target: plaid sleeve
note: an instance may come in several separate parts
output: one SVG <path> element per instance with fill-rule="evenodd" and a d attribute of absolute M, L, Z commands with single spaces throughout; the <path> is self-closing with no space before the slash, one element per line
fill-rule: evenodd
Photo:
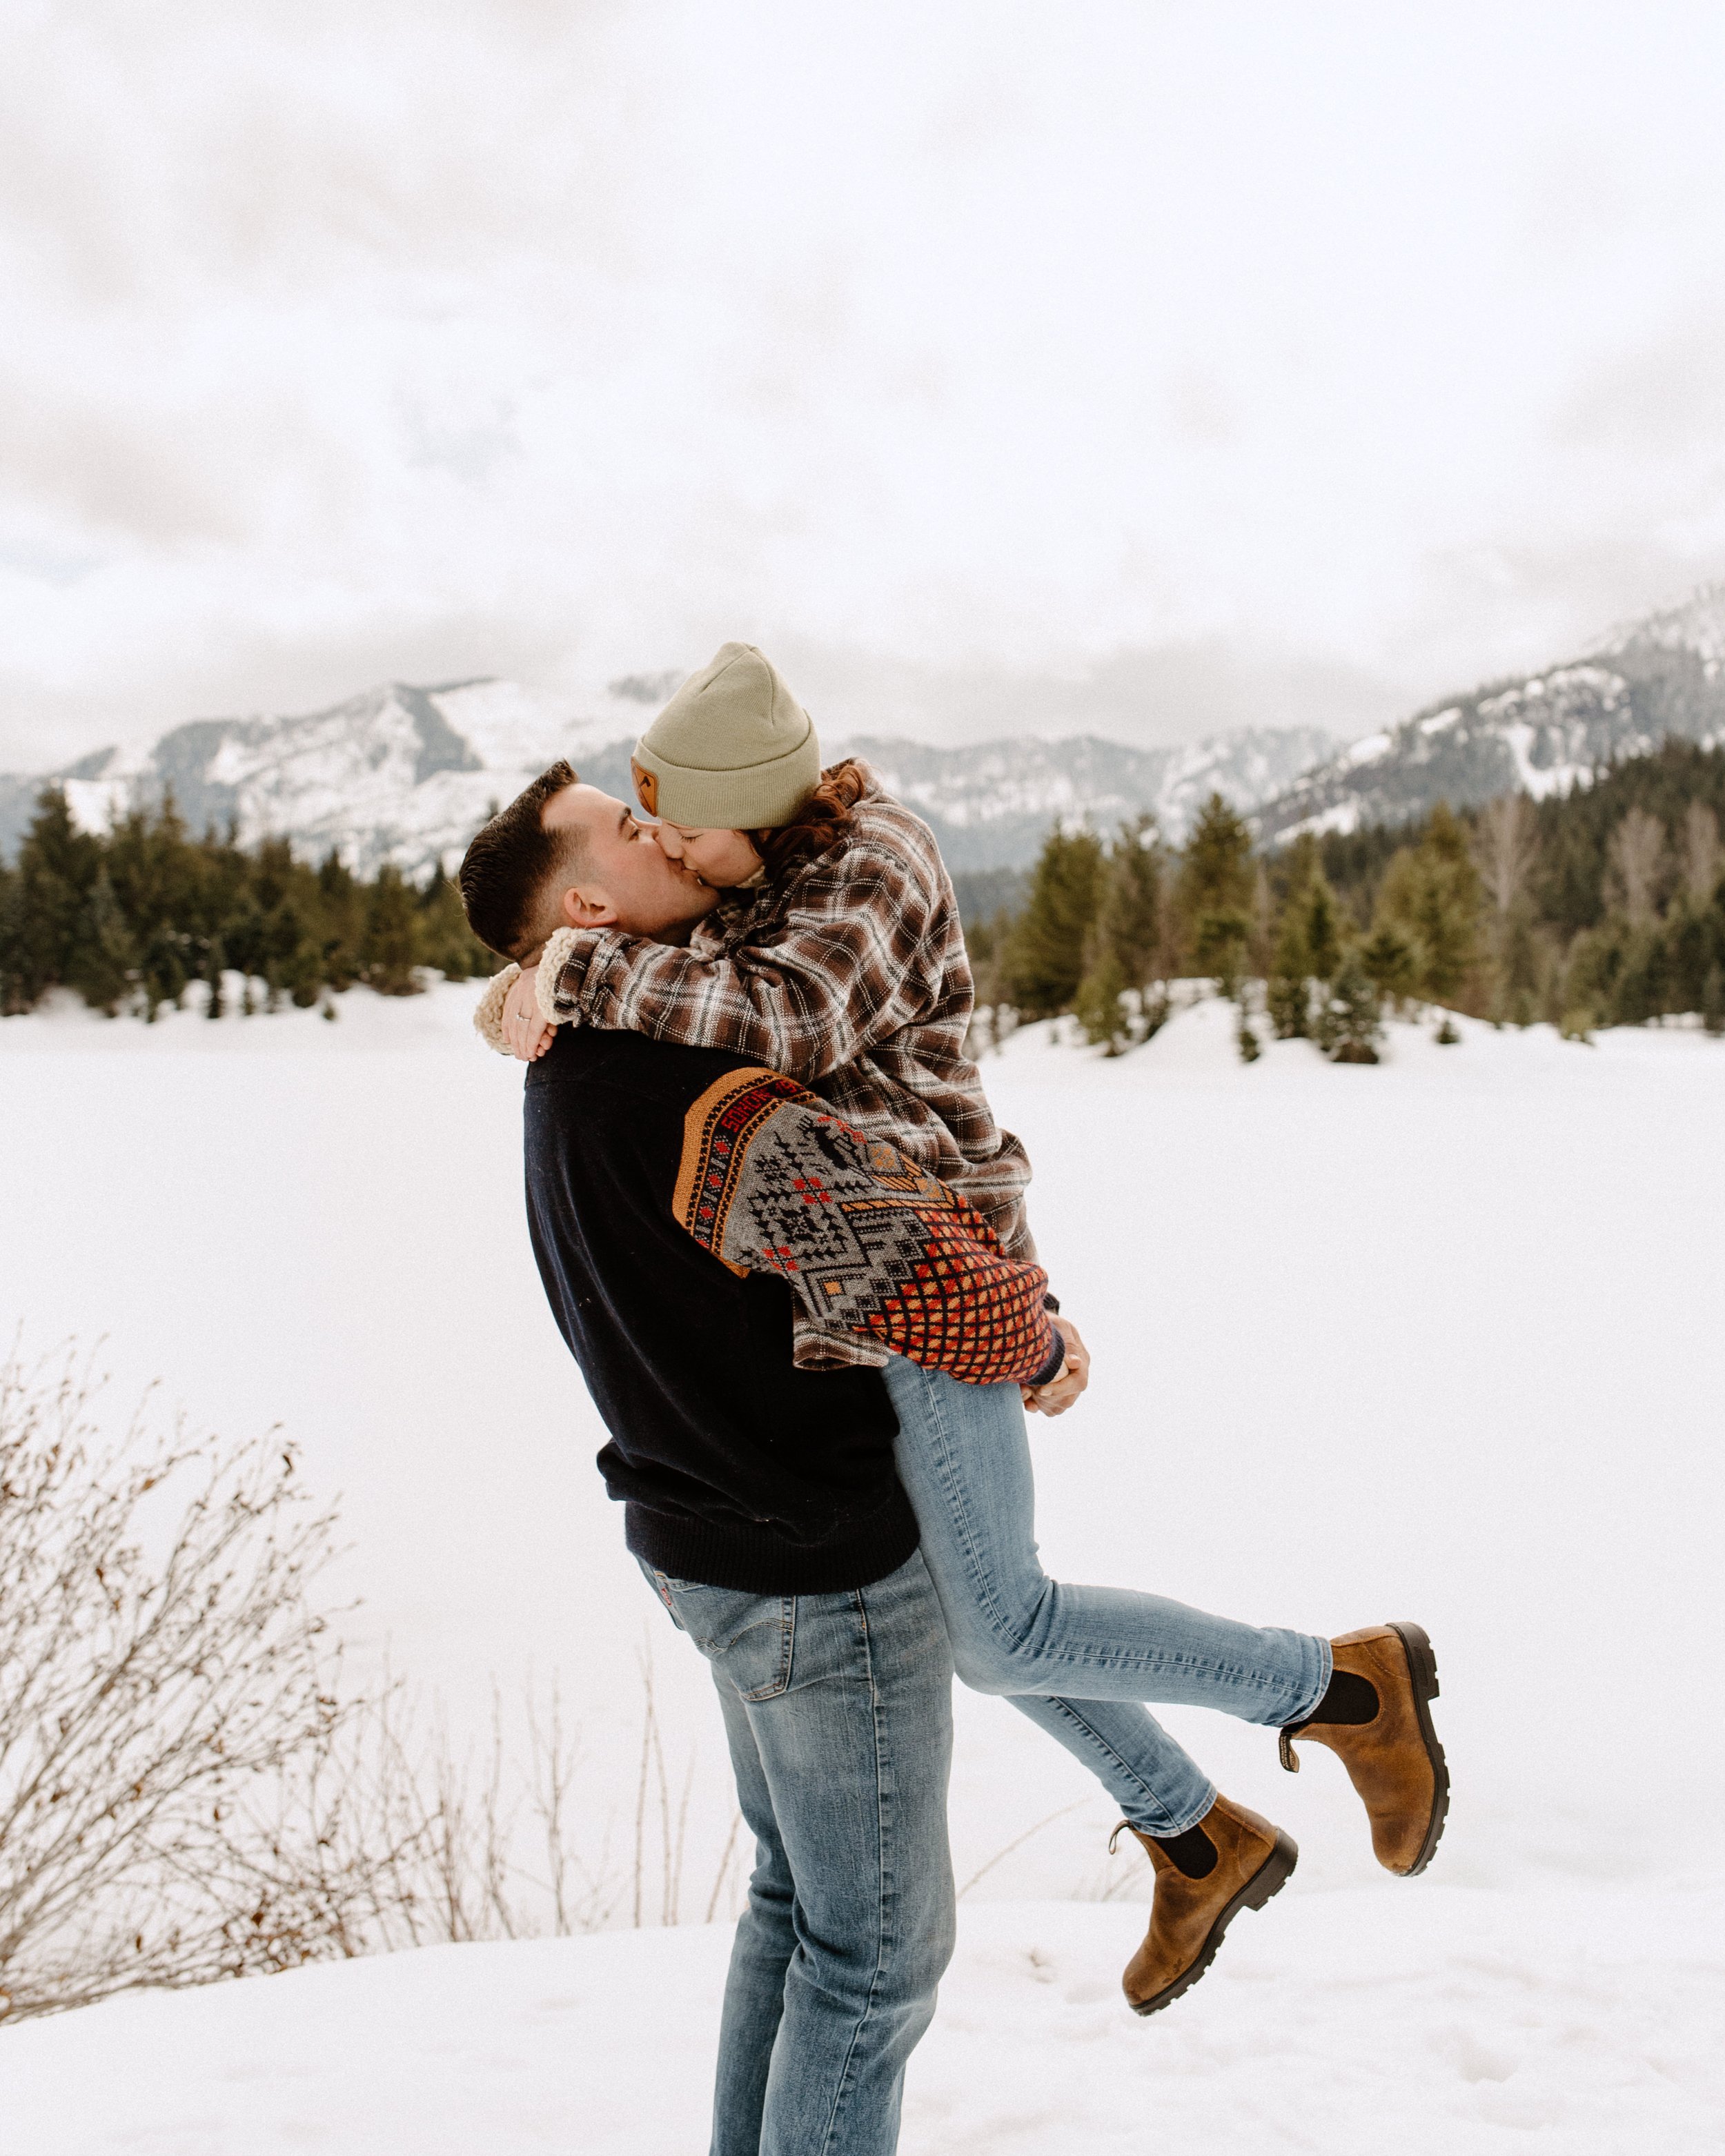
<path fill-rule="evenodd" d="M 1045 1306 L 1049 1279 L 1041 1266 L 1008 1259 L 988 1224 L 944 1183 L 885 1142 L 860 1135 L 795 1082 L 768 1070 L 742 1069 L 710 1086 L 689 1108 L 673 1209 L 694 1240 L 737 1272 L 767 1272 L 785 1279 L 799 1308 L 798 1359 L 808 1360 L 809 1336 L 849 1336 L 971 1383 L 1047 1383 L 1061 1367 L 1063 1348 Z"/>
<path fill-rule="evenodd" d="M 923 960 L 937 894 L 916 865 L 875 847 L 852 847 L 833 866 L 818 863 L 801 878 L 768 940 L 710 958 L 612 931 L 583 932 L 566 954 L 550 995 L 557 1014 L 677 1043 L 727 1050 L 803 1080 L 820 1077 L 857 1058 L 922 1014 L 933 993 Z"/>

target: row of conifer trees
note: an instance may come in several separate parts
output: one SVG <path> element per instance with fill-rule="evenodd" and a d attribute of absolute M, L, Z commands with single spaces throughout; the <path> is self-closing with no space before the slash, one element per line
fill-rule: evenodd
<path fill-rule="evenodd" d="M 415 993 L 427 969 L 458 979 L 491 972 L 497 961 L 470 934 L 454 886 L 439 871 L 421 888 L 387 865 L 369 880 L 352 873 L 332 852 L 318 866 L 296 858 L 284 839 L 243 850 L 231 834 L 191 835 L 172 802 L 130 813 L 106 834 L 80 830 L 58 789 L 44 793 L 13 867 L 0 866 L 0 1014 L 29 1010 L 53 988 L 71 988 L 93 1007 L 111 1013 L 128 1008 L 153 1018 L 162 1005 L 198 1000 L 208 1015 L 219 1016 L 234 992 L 244 1009 L 319 1004 L 333 1016 L 330 995 L 359 982 L 391 996 Z"/>
<path fill-rule="evenodd" d="M 1260 1030 L 1311 1038 L 1338 1060 L 1374 1060 L 1385 1007 L 1425 1004 L 1517 1025 L 1547 1019 L 1573 1035 L 1686 1012 L 1725 1032 L 1725 752 L 1677 743 L 1601 772 L 1589 788 L 1537 803 L 1520 793 L 1458 814 L 1442 806 L 1414 824 L 1348 834 L 1306 835 L 1266 857 L 1256 855 L 1247 824 L 1219 796 L 1212 796 L 1181 849 L 1163 845 L 1148 818 L 1122 825 L 1111 843 L 1086 828 L 1050 832 L 1020 908 L 971 931 L 979 1003 L 1034 1019 L 1074 1011 L 1091 1038 L 1115 1050 L 1153 1031 L 1168 1009 L 1168 983 L 1183 977 L 1213 980 L 1239 1004 L 1241 1053 L 1255 1055 Z"/>
<path fill-rule="evenodd" d="M 1211 979 L 1239 1004 L 1240 1047 L 1252 1055 L 1262 1029 L 1309 1037 L 1340 1060 L 1371 1058 L 1386 1004 L 1424 1003 L 1514 1024 L 1548 1019 L 1572 1034 L 1688 1012 L 1725 1032 L 1725 751 L 1677 742 L 1602 772 L 1589 788 L 1537 803 L 1518 793 L 1457 814 L 1442 807 L 1411 825 L 1312 837 L 1261 856 L 1244 820 L 1218 795 L 1211 798 L 1181 849 L 1163 844 L 1147 818 L 1122 826 L 1111 842 L 1086 828 L 1050 833 L 1020 909 L 970 928 L 979 1004 L 1034 1019 L 1076 1011 L 1092 1039 L 1116 1050 L 1153 1031 L 1168 1009 L 1170 982 Z M 231 834 L 192 836 L 171 802 L 131 813 L 105 834 L 79 829 L 61 793 L 45 791 L 13 868 L 0 867 L 0 1013 L 28 1010 L 53 987 L 70 987 L 96 1009 L 154 1013 L 203 983 L 203 1007 L 218 1015 L 233 974 L 243 977 L 242 1003 L 314 1004 L 357 982 L 393 995 L 413 993 L 428 970 L 458 979 L 490 973 L 496 963 L 468 931 L 455 889 L 439 870 L 421 887 L 388 865 L 363 879 L 331 855 L 314 866 L 279 839 L 243 850 Z"/>

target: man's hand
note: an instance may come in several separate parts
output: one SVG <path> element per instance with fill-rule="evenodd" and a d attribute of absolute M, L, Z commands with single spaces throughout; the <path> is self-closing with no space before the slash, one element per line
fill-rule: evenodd
<path fill-rule="evenodd" d="M 1039 1389 L 1022 1388 L 1023 1402 L 1028 1412 L 1059 1415 L 1072 1405 L 1087 1386 L 1090 1370 L 1090 1356 L 1076 1327 L 1069 1319 L 1056 1314 L 1050 1320 L 1065 1345 L 1065 1360 L 1057 1378 Z"/>
<path fill-rule="evenodd" d="M 520 1060 L 532 1060 L 543 1055 L 552 1043 L 553 1029 L 544 1022 L 536 1001 L 537 963 L 524 968 L 510 988 L 503 1010 L 502 1029 L 511 1052 Z"/>

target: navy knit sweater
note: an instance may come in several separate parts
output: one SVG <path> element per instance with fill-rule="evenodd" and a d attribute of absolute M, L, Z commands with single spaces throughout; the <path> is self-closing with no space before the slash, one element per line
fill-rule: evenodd
<path fill-rule="evenodd" d="M 666 1574 L 760 1594 L 822 1594 L 864 1585 L 896 1570 L 917 1547 L 917 1526 L 892 1466 L 897 1423 L 877 1369 L 811 1371 L 793 1366 L 791 1295 L 783 1281 L 757 1273 L 741 1279 L 692 1240 L 671 1210 L 690 1105 L 716 1080 L 745 1063 L 742 1057 L 583 1026 L 562 1029 L 551 1050 L 528 1070 L 525 1090 L 526 1197 L 533 1247 L 552 1311 L 611 1435 L 598 1461 L 611 1496 L 625 1505 L 630 1550 Z"/>

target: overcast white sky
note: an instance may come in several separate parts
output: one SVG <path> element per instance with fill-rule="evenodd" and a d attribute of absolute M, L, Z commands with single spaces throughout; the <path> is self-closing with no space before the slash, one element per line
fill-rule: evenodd
<path fill-rule="evenodd" d="M 829 721 L 951 738 L 1083 726 L 1146 742 L 1300 718 L 1349 732 L 1497 670 L 1562 655 L 1609 623 L 1725 572 L 1725 7 L 1665 5 L 1251 4 L 579 4 L 579 0 L 6 1 L 0 59 L 0 767 L 24 768 L 198 714 L 316 706 L 377 680 L 501 672 L 552 687 L 701 661 L 726 635 L 763 641 Z"/>

